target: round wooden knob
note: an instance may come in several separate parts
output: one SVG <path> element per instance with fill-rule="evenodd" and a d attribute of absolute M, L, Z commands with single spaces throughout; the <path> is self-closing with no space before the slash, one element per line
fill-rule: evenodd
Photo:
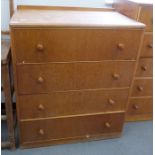
<path fill-rule="evenodd" d="M 143 91 L 145 89 L 141 86 L 139 86 L 136 88 L 140 91 Z"/>
<path fill-rule="evenodd" d="M 141 69 L 144 71 L 148 70 L 147 69 L 147 67 L 145 66 L 141 66 Z"/>
<path fill-rule="evenodd" d="M 120 77 L 120 75 L 116 73 L 115 73 L 112 75 L 113 79 L 118 80 Z"/>
<path fill-rule="evenodd" d="M 90 135 L 88 134 L 87 133 L 86 138 L 90 138 Z"/>
<path fill-rule="evenodd" d="M 111 126 L 112 125 L 108 122 L 106 122 L 105 125 L 106 128 L 110 128 Z"/>
<path fill-rule="evenodd" d="M 38 109 L 39 110 L 41 111 L 44 110 L 44 106 L 41 104 L 39 104 Z"/>
<path fill-rule="evenodd" d="M 37 44 L 36 49 L 39 51 L 43 51 L 44 50 L 44 46 L 41 44 Z"/>
<path fill-rule="evenodd" d="M 114 105 L 115 103 L 115 101 L 111 99 L 108 99 L 108 103 L 111 105 Z"/>
<path fill-rule="evenodd" d="M 148 44 L 148 46 L 147 44 L 148 48 L 153 48 L 153 44 Z"/>
<path fill-rule="evenodd" d="M 38 77 L 37 81 L 39 82 L 37 83 L 43 83 L 44 81 L 45 80 L 41 77 Z"/>
<path fill-rule="evenodd" d="M 133 105 L 133 109 L 137 110 L 138 108 L 139 110 L 139 106 L 135 104 Z"/>
<path fill-rule="evenodd" d="M 119 50 L 123 50 L 125 46 L 123 45 L 125 44 L 119 43 L 118 43 L 117 47 Z"/>
<path fill-rule="evenodd" d="M 38 131 L 39 135 L 44 135 L 45 134 L 43 129 L 39 129 L 39 133 Z"/>

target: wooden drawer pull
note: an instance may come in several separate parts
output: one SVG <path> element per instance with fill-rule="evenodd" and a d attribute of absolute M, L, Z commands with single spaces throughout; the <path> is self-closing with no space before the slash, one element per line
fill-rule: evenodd
<path fill-rule="evenodd" d="M 43 83 L 44 81 L 45 80 L 41 77 L 38 77 L 37 82 L 39 83 Z"/>
<path fill-rule="evenodd" d="M 114 105 L 115 103 L 115 101 L 111 99 L 108 99 L 108 103 L 111 105 Z"/>
<path fill-rule="evenodd" d="M 139 106 L 135 104 L 133 105 L 133 109 L 137 110 L 138 108 L 139 110 Z"/>
<path fill-rule="evenodd" d="M 145 89 L 141 86 L 139 86 L 136 88 L 140 91 L 143 91 Z"/>
<path fill-rule="evenodd" d="M 153 44 L 149 44 L 147 45 L 149 49 L 150 47 L 152 49 L 153 48 Z"/>
<path fill-rule="evenodd" d="M 108 122 L 106 122 L 105 125 L 106 128 L 110 128 L 111 126 L 112 125 Z"/>
<path fill-rule="evenodd" d="M 41 104 L 39 104 L 38 109 L 39 110 L 41 111 L 45 109 L 43 105 Z"/>
<path fill-rule="evenodd" d="M 44 46 L 41 44 L 37 44 L 36 49 L 39 51 L 44 51 Z"/>
<path fill-rule="evenodd" d="M 117 48 L 121 50 L 123 50 L 125 46 L 123 45 L 125 44 L 119 43 L 118 42 Z"/>
<path fill-rule="evenodd" d="M 38 131 L 39 135 L 44 135 L 45 134 L 43 129 L 39 129 L 39 133 Z"/>
<path fill-rule="evenodd" d="M 118 80 L 120 77 L 120 75 L 116 73 L 115 73 L 112 75 L 113 79 Z"/>
<path fill-rule="evenodd" d="M 88 134 L 87 133 L 86 138 L 90 138 L 90 135 Z"/>
<path fill-rule="evenodd" d="M 147 67 L 145 66 L 141 66 L 141 69 L 144 71 L 148 70 L 147 69 Z"/>

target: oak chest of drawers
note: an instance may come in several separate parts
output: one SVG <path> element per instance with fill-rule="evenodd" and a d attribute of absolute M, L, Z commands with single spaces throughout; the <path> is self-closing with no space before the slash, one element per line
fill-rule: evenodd
<path fill-rule="evenodd" d="M 131 18 L 141 22 L 145 24 L 146 25 L 143 39 L 142 44 L 140 48 L 140 55 L 138 61 L 136 72 L 134 79 L 132 91 L 130 97 L 130 101 L 129 101 L 126 120 L 129 121 L 144 120 L 148 120 L 152 119 L 153 113 L 153 33 L 152 35 L 153 29 L 153 2 L 144 0 L 136 1 L 138 0 L 117 0 L 116 7 L 117 10 L 123 14 Z"/>
<path fill-rule="evenodd" d="M 16 89 L 18 117 L 20 132 L 20 143 L 22 147 L 32 147 L 76 141 L 117 137 L 121 134 L 124 121 L 125 110 L 135 70 L 135 66 L 138 56 L 139 48 L 144 29 L 144 25 L 128 18 L 116 12 L 92 11 L 76 11 L 52 10 L 48 9 L 42 10 L 35 9 L 21 10 L 19 9 L 14 15 L 10 23 L 11 31 L 12 51 Z M 120 19 L 115 21 L 114 19 Z"/>

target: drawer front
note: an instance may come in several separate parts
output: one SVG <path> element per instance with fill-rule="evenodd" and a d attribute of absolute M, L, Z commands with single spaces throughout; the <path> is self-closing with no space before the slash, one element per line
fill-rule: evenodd
<path fill-rule="evenodd" d="M 116 114 L 102 114 L 98 115 L 80 116 L 63 118 L 49 119 L 48 119 L 29 121 L 20 122 L 20 131 L 21 139 L 22 143 L 31 142 L 54 140 L 74 138 L 83 137 L 88 138 L 95 135 L 105 134 L 112 133 L 116 133 L 121 132 L 123 124 L 124 118 L 124 113 L 118 113 Z"/>
<path fill-rule="evenodd" d="M 136 59 L 137 54 L 140 40 L 142 32 L 141 30 L 131 30 L 123 29 L 125 30 L 102 29 L 15 29 L 11 31 L 14 45 L 13 51 L 16 58 L 17 62 L 55 62 L 78 61 L 86 61 L 109 60 L 113 60 L 113 59 L 117 60 Z"/>
<path fill-rule="evenodd" d="M 49 94 L 30 95 L 26 95 L 20 96 L 18 97 L 20 113 L 20 119 L 42 118 L 51 117 L 82 114 L 94 113 L 103 112 L 120 111 L 125 110 L 125 104 L 127 103 L 128 95 L 128 89 L 124 89 L 116 90 L 118 89 L 114 90 L 97 90 L 91 91 L 93 90 L 81 91 L 57 92 Z"/>
<path fill-rule="evenodd" d="M 45 64 L 23 65 L 17 65 L 17 71 L 18 77 L 17 81 L 18 85 L 18 93 L 22 94 L 43 93 L 47 93 L 55 91 L 77 90 L 86 89 L 108 88 L 115 87 L 129 87 L 132 79 L 135 62 L 129 61 L 121 62 L 123 61 L 111 62 L 113 61 L 110 61 L 106 62 L 98 62 L 76 63 L 55 63 Z"/>
<path fill-rule="evenodd" d="M 152 96 L 153 94 L 153 79 L 138 79 L 134 81 L 134 84 L 132 92 L 132 96 Z"/>
<path fill-rule="evenodd" d="M 137 115 L 144 114 L 153 113 L 153 99 L 151 98 L 132 98 L 134 99 L 130 99 L 130 101 L 128 109 L 127 114 L 132 115 Z"/>
<path fill-rule="evenodd" d="M 145 33 L 142 47 L 141 53 L 141 57 L 152 57 L 153 55 L 153 37 L 152 33 Z"/>
<path fill-rule="evenodd" d="M 153 77 L 153 59 L 151 58 L 140 58 L 138 64 L 137 72 L 136 73 L 136 77 Z"/>
<path fill-rule="evenodd" d="M 153 31 L 153 6 L 143 6 L 145 7 L 141 7 L 140 16 L 139 17 L 139 21 L 145 24 L 146 26 L 146 31 L 151 32 Z"/>

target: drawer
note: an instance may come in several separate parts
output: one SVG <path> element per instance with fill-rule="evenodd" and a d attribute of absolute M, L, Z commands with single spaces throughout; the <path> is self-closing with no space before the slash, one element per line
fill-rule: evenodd
<path fill-rule="evenodd" d="M 138 64 L 137 72 L 136 73 L 136 77 L 153 77 L 153 59 L 151 58 L 140 58 Z"/>
<path fill-rule="evenodd" d="M 19 63 L 23 62 L 57 62 L 78 61 L 87 61 L 110 60 L 117 60 L 136 59 L 142 32 L 141 30 L 137 30 L 117 29 L 118 30 L 110 29 L 47 29 L 26 29 L 12 29 L 12 40 L 14 41 L 14 45 L 13 52 L 16 57 L 16 61 Z"/>
<path fill-rule="evenodd" d="M 86 89 L 91 89 L 121 87 L 129 87 L 133 76 L 133 72 L 135 64 L 135 62 L 131 61 L 109 61 L 105 62 L 90 62 L 68 63 L 55 63 L 43 64 L 21 65 L 17 65 L 17 79 L 19 95 L 20 94 L 44 93 L 46 93 L 57 91 L 77 90 Z"/>
<path fill-rule="evenodd" d="M 134 83 L 132 91 L 132 96 L 152 96 L 153 94 L 153 79 L 152 78 L 150 79 L 138 79 L 134 81 Z"/>
<path fill-rule="evenodd" d="M 144 114 L 153 113 L 153 101 L 152 97 L 150 98 L 136 98 L 130 99 L 130 102 L 128 107 L 127 114 L 132 115 L 137 115 Z"/>
<path fill-rule="evenodd" d="M 141 57 L 152 57 L 153 55 L 153 37 L 152 33 L 145 33 L 143 42 L 141 52 Z"/>
<path fill-rule="evenodd" d="M 69 115 L 74 115 L 83 114 L 94 113 L 105 112 L 120 111 L 125 110 L 125 104 L 127 103 L 128 97 L 128 89 L 115 89 L 113 90 L 97 90 L 77 91 L 61 92 L 57 92 L 49 94 L 29 95 L 23 95 L 18 97 L 19 104 L 20 118 L 21 119 L 42 118 L 53 117 Z"/>
<path fill-rule="evenodd" d="M 122 112 L 123 113 L 109 114 L 90 115 L 84 116 L 68 117 L 62 118 L 48 119 L 44 119 L 20 122 L 20 132 L 21 140 L 22 144 L 32 142 L 41 142 L 50 141 L 70 139 L 75 139 L 80 137 L 83 138 L 88 139 L 95 135 L 99 135 L 115 133 L 120 133 L 122 129 L 124 118 L 124 113 Z"/>
<path fill-rule="evenodd" d="M 153 30 L 153 5 L 151 6 L 145 6 L 141 7 L 140 15 L 139 16 L 139 21 L 145 24 L 146 26 L 146 31 L 152 32 Z"/>

